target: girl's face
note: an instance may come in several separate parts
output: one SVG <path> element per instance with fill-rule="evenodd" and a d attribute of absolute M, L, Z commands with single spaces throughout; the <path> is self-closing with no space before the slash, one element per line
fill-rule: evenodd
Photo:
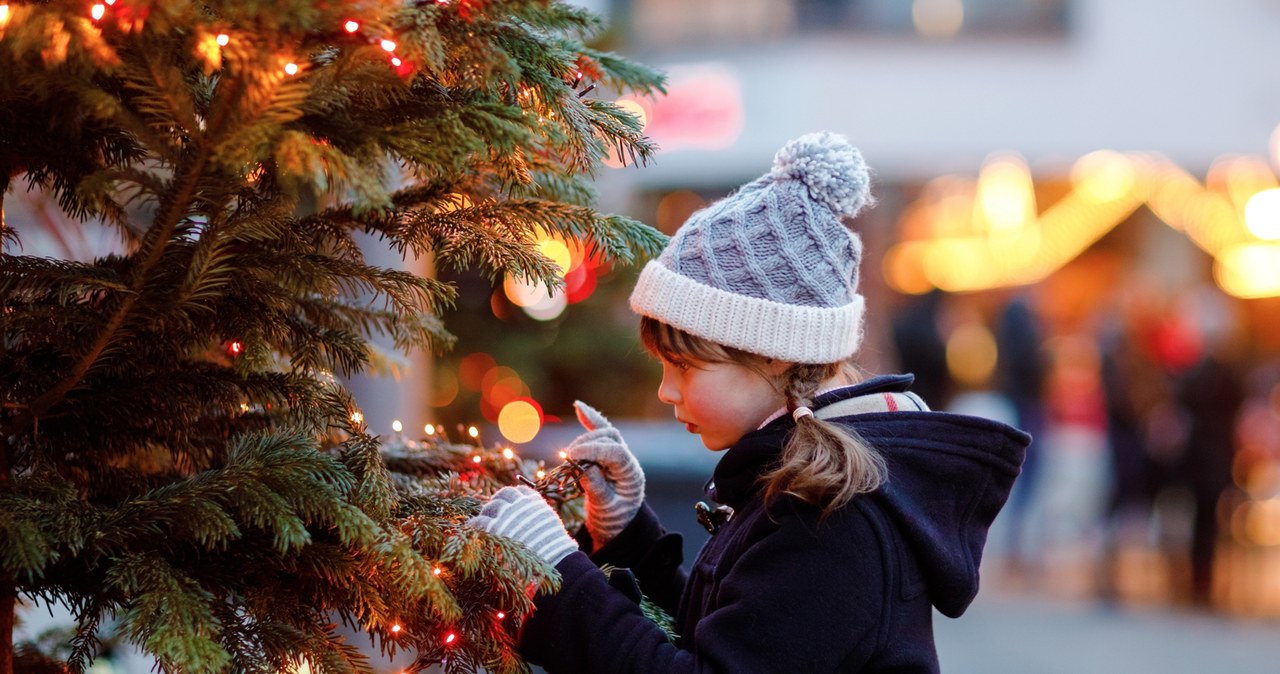
<path fill-rule="evenodd" d="M 686 425 L 687 430 L 700 436 L 703 444 L 712 451 L 723 450 L 733 445 L 745 434 L 757 428 L 770 415 L 785 405 L 785 398 L 766 378 L 766 374 L 777 378 L 787 367 L 787 363 L 771 362 L 763 368 L 763 373 L 732 362 L 705 362 L 690 358 L 672 362 L 662 358 L 663 376 L 658 395 L 661 401 L 674 407 L 675 418 Z"/>

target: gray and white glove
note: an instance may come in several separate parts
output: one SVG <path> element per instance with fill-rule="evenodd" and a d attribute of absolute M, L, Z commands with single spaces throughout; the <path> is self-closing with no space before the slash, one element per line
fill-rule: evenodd
<path fill-rule="evenodd" d="M 619 431 L 598 411 L 578 400 L 575 405 L 578 420 L 588 431 L 575 439 L 565 450 L 568 457 L 580 462 L 588 462 L 581 485 L 586 497 L 585 525 L 592 538 L 596 550 L 612 539 L 630 523 L 640 508 L 644 498 L 645 478 L 640 464 L 629 450 Z"/>
<path fill-rule="evenodd" d="M 578 548 L 576 541 L 569 536 L 557 514 L 539 493 L 526 486 L 501 488 L 481 510 L 480 514 L 468 520 L 467 525 L 519 541 L 553 567 Z"/>

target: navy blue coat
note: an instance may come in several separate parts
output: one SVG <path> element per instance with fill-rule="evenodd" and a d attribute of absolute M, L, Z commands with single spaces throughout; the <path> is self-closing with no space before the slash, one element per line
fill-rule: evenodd
<path fill-rule="evenodd" d="M 833 421 L 855 431 L 885 457 L 889 479 L 879 491 L 859 496 L 820 522 L 818 509 L 787 496 L 766 507 L 756 478 L 776 460 L 794 424 L 788 415 L 744 436 L 718 463 L 709 495 L 736 513 L 704 546 L 688 575 L 682 567 L 679 535 L 666 532 L 646 505 L 624 531 L 590 558 L 579 550 L 558 564 L 563 584 L 558 593 L 540 596 L 520 635 L 521 654 L 552 673 L 799 672 L 935 672 L 939 670 L 932 632 L 932 609 L 954 618 L 962 614 L 978 592 L 978 570 L 988 528 L 1004 503 L 1019 469 L 1030 436 L 994 421 L 939 412 L 903 410 L 836 417 Z M 882 376 L 819 396 L 815 409 L 857 397 L 907 391 L 911 376 Z M 676 616 L 679 639 L 673 643 L 639 611 L 631 577 L 647 595 Z M 606 563 L 632 570 L 607 580 L 597 566 Z"/>

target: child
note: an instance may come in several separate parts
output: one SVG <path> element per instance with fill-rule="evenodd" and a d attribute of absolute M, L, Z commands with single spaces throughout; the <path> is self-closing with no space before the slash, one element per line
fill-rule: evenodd
<path fill-rule="evenodd" d="M 578 403 L 579 418 L 588 430 L 567 448 L 573 458 L 590 463 L 584 481 L 587 526 L 574 542 L 541 496 L 526 487 L 499 490 L 472 525 L 519 539 L 556 566 L 563 580 L 558 594 L 538 597 L 520 636 L 521 653 L 550 672 L 805 672 L 938 672 L 931 611 L 959 617 L 977 593 L 979 563 L 988 527 L 1006 500 L 1030 437 L 997 422 L 931 411 L 909 388 L 911 375 L 873 377 L 859 383 L 849 363 L 862 337 L 863 297 L 856 292 L 861 243 L 840 219 L 854 216 L 869 200 L 869 173 L 858 151 L 836 134 L 806 134 L 781 148 L 769 173 L 689 218 L 658 259 L 645 266 L 630 301 L 642 318 L 642 342 L 663 364 L 659 397 L 710 450 L 723 452 L 707 494 L 722 507 L 702 514 L 713 534 L 687 575 L 681 567 L 680 538 L 665 531 L 643 500 L 644 475 L 621 436 L 597 411 Z M 674 643 L 639 611 L 638 588 L 676 617 Z M 606 578 L 596 566 L 604 563 L 631 571 Z"/>

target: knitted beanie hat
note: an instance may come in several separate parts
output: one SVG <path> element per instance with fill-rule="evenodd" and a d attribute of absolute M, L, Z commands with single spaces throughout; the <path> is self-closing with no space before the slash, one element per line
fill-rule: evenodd
<path fill-rule="evenodd" d="M 860 152 L 839 135 L 822 131 L 791 140 L 775 155 L 772 171 L 691 216 L 673 237 L 660 256 L 646 265 L 629 300 L 633 311 L 721 345 L 788 362 L 818 364 L 842 361 L 856 352 L 861 341 L 865 299 L 857 292 L 858 270 L 862 249 L 860 238 L 840 221 L 842 217 L 852 217 L 870 202 L 870 176 Z"/>

